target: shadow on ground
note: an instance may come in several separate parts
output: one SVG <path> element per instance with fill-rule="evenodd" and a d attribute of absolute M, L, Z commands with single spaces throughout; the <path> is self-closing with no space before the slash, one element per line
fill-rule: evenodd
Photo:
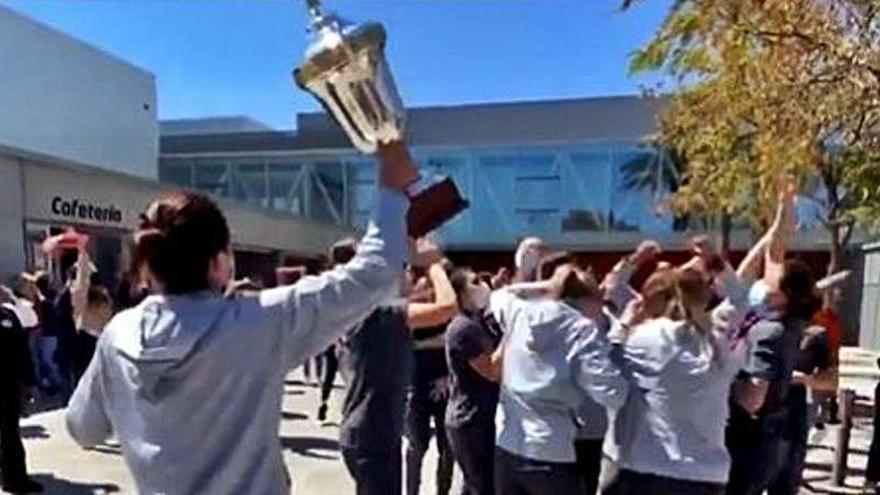
<path fill-rule="evenodd" d="M 339 451 L 339 445 L 336 440 L 314 437 L 281 437 L 281 441 L 282 447 L 303 456 L 319 459 L 335 459 L 339 457 L 334 453 Z"/>
<path fill-rule="evenodd" d="M 829 473 L 832 471 L 832 467 L 830 464 L 811 462 L 807 462 L 805 465 L 807 471 L 825 472 Z M 864 477 L 865 473 L 865 469 L 860 467 L 848 466 L 846 474 L 847 478 L 852 477 Z"/>
<path fill-rule="evenodd" d="M 310 418 L 306 415 L 298 412 L 282 411 L 281 415 L 284 420 L 300 421 L 304 420 L 308 420 Z"/>
<path fill-rule="evenodd" d="M 109 483 L 86 483 L 78 482 L 57 478 L 51 474 L 39 473 L 31 476 L 34 480 L 44 485 L 45 493 L 53 495 L 98 495 L 116 493 L 120 493 L 120 489 L 118 485 Z"/>
<path fill-rule="evenodd" d="M 50 436 L 44 427 L 40 425 L 29 425 L 25 426 L 20 426 L 20 434 L 21 438 L 26 439 L 46 439 L 50 438 Z"/>
<path fill-rule="evenodd" d="M 833 486 L 831 481 L 832 475 L 831 473 L 832 469 L 831 465 L 827 463 L 818 463 L 808 461 L 806 465 L 801 494 L 830 495 L 858 494 L 861 495 L 876 494 L 880 495 L 880 492 L 876 492 L 858 485 L 858 479 L 864 477 L 865 469 L 852 466 L 848 466 L 845 482 L 843 486 Z"/>
<path fill-rule="evenodd" d="M 87 448 L 89 450 L 103 454 L 116 455 L 122 455 L 121 447 L 116 445 L 111 445 L 103 444 Z"/>
<path fill-rule="evenodd" d="M 289 387 L 285 388 L 285 395 L 296 396 L 301 396 L 305 394 L 305 392 L 296 388 L 291 388 Z"/>
<path fill-rule="evenodd" d="M 67 399 L 59 394 L 49 394 L 46 392 L 42 391 L 37 394 L 36 400 L 25 407 L 23 412 L 25 417 L 41 413 L 53 411 L 66 408 Z"/>

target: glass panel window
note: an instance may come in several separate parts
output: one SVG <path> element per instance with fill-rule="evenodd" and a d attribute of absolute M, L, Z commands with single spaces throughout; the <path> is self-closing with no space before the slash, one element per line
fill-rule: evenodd
<path fill-rule="evenodd" d="M 374 200 L 376 189 L 375 184 L 369 183 L 367 184 L 356 184 L 351 187 L 352 203 L 352 222 L 354 226 L 364 228 L 369 220 Z"/>
<path fill-rule="evenodd" d="M 611 187 L 612 181 L 611 156 L 607 148 L 574 151 L 564 157 L 568 165 L 564 170 L 566 179 L 563 184 L 563 193 L 566 203 L 562 227 L 563 232 L 598 232 L 607 231 L 609 227 L 609 215 L 611 207 Z"/>
<path fill-rule="evenodd" d="M 352 160 L 347 162 L 347 172 L 349 176 L 349 200 L 350 204 L 349 221 L 356 227 L 365 228 L 369 220 L 375 200 L 377 164 L 371 160 Z"/>
<path fill-rule="evenodd" d="M 159 178 L 161 182 L 187 188 L 192 187 L 192 160 L 170 159 L 161 159 L 159 165 Z"/>
<path fill-rule="evenodd" d="M 229 196 L 229 185 L 228 168 L 226 163 L 207 161 L 200 161 L 195 164 L 194 175 L 194 188 L 221 196 Z"/>
<path fill-rule="evenodd" d="M 553 155 L 544 154 L 524 153 L 516 158 L 515 177 L 513 183 L 512 206 L 516 216 L 518 226 L 523 233 L 532 232 L 545 235 L 558 235 L 560 228 L 560 211 L 562 203 L 561 179 Z"/>
<path fill-rule="evenodd" d="M 612 193 L 612 209 L 610 221 L 614 230 L 627 232 L 637 231 L 659 236 L 671 235 L 673 224 L 672 215 L 665 206 L 665 199 L 668 195 L 671 176 L 668 164 L 654 153 L 637 148 L 626 148 L 613 151 L 614 162 L 613 167 L 614 177 Z"/>
<path fill-rule="evenodd" d="M 270 163 L 267 168 L 268 173 L 269 185 L 268 206 L 274 209 L 291 213 L 298 216 L 303 214 L 303 203 L 304 177 L 302 164 L 297 163 Z"/>
<path fill-rule="evenodd" d="M 264 206 L 268 206 L 268 198 L 266 190 L 266 169 L 262 163 L 239 163 L 233 165 L 233 174 L 232 189 L 234 198 L 252 205 Z"/>
<path fill-rule="evenodd" d="M 559 234 L 560 217 L 559 212 L 555 210 L 539 211 L 530 211 L 518 210 L 516 215 L 519 222 L 523 229 L 523 235 L 530 234 L 538 234 L 546 236 L 554 236 Z"/>
<path fill-rule="evenodd" d="M 315 220 L 340 224 L 344 222 L 344 191 L 343 168 L 341 162 L 326 161 L 314 163 L 312 176 L 310 182 L 311 216 Z"/>
<path fill-rule="evenodd" d="M 561 204 L 561 178 L 557 175 L 555 176 L 539 176 L 517 177 L 514 181 L 514 208 L 517 212 L 524 211 L 543 211 L 558 212 Z"/>
<path fill-rule="evenodd" d="M 475 168 L 472 172 L 473 178 L 473 189 L 469 198 L 472 202 L 471 207 L 467 212 L 472 241 L 490 244 L 501 244 L 516 237 L 523 230 L 515 212 L 514 199 L 514 180 L 516 176 L 517 164 L 516 156 L 484 152 L 474 157 L 470 162 Z"/>

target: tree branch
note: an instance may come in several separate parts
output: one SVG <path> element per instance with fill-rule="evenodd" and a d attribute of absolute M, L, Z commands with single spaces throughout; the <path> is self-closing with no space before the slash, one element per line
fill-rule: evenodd
<path fill-rule="evenodd" d="M 853 131 L 853 135 L 850 141 L 849 145 L 852 146 L 859 142 L 861 140 L 862 134 L 867 118 L 868 110 L 865 110 L 861 115 L 858 123 L 855 130 Z"/>
<path fill-rule="evenodd" d="M 844 229 L 844 233 L 841 239 L 841 246 L 845 248 L 849 243 L 851 239 L 854 229 L 854 221 L 851 219 L 846 222 Z"/>

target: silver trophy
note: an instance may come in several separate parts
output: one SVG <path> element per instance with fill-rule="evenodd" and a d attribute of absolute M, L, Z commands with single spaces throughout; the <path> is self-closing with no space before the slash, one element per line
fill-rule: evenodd
<path fill-rule="evenodd" d="M 319 0 L 307 0 L 314 38 L 306 52 L 304 61 L 294 72 L 295 81 L 302 88 L 314 95 L 346 133 L 356 148 L 365 153 L 375 153 L 380 146 L 403 141 L 406 121 L 406 113 L 384 54 L 386 32 L 382 25 L 377 23 L 352 24 L 335 15 L 322 11 Z M 448 178 L 422 176 L 408 191 L 411 201 L 408 220 L 410 234 L 417 238 L 436 228 L 467 208 L 468 204 L 460 195 L 453 181 Z"/>

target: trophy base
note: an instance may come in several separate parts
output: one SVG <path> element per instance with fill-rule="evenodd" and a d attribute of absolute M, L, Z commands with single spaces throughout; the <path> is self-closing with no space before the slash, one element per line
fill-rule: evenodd
<path fill-rule="evenodd" d="M 407 217 L 407 226 L 409 235 L 414 238 L 420 238 L 441 226 L 469 207 L 469 202 L 461 196 L 452 178 L 445 178 L 437 182 L 432 183 L 414 194 L 410 194 L 410 205 Z"/>

